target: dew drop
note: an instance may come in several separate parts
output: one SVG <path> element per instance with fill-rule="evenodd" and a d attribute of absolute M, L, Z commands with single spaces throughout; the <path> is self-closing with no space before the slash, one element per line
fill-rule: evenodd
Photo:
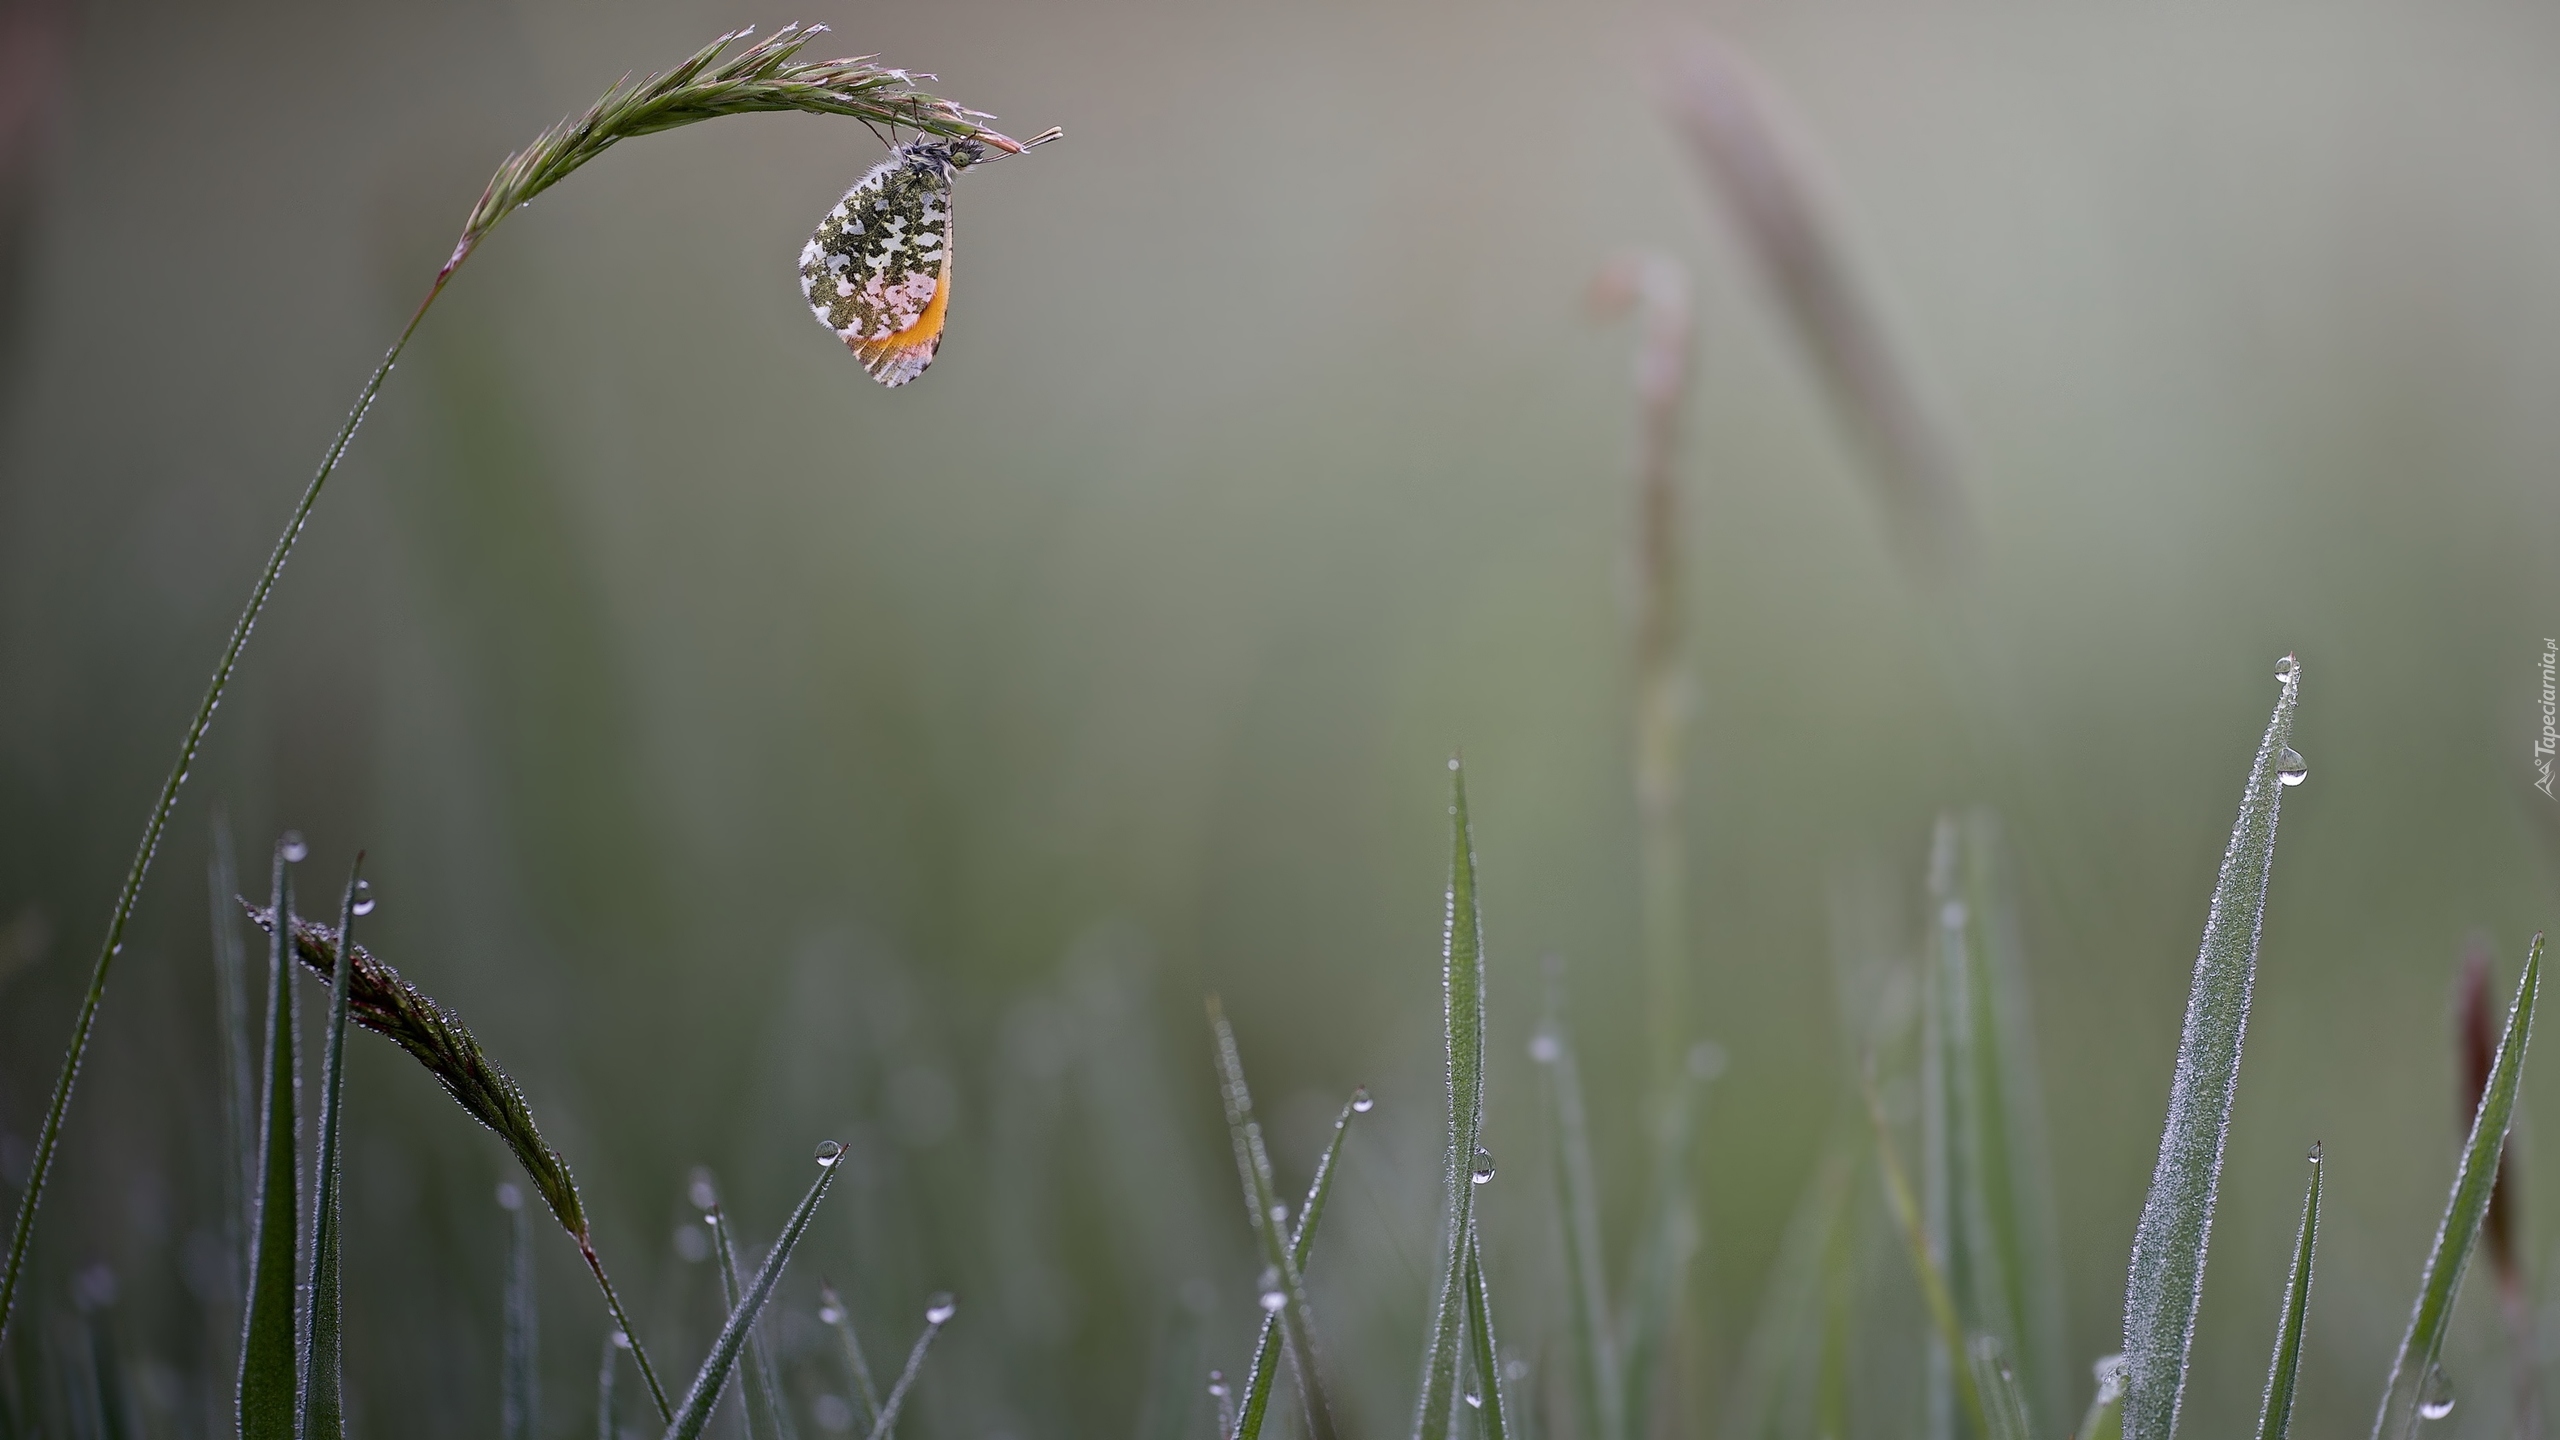
<path fill-rule="evenodd" d="M 1529 1043 L 1528 1052 L 1533 1061 L 1542 1064 L 1554 1064 L 1561 1056 L 1561 1045 L 1556 1036 L 1548 1031 L 1542 1030 L 1533 1035 Z"/>
<path fill-rule="evenodd" d="M 2307 776 L 2307 765 L 2302 756 L 2289 746 L 2281 751 L 2276 764 L 2276 775 L 2282 785 L 2289 787 L 2301 784 Z"/>
<path fill-rule="evenodd" d="M 939 1326 L 948 1322 L 956 1314 L 957 1300 L 950 1292 L 939 1292 L 929 1298 L 925 1314 L 928 1325 Z"/>
<path fill-rule="evenodd" d="M 2295 656 L 2289 654 L 2278 660 L 2275 672 L 2276 678 L 2288 686 L 2298 683 L 2300 669 L 2298 661 Z"/>
<path fill-rule="evenodd" d="M 354 887 L 354 897 L 350 907 L 352 914 L 360 916 L 371 914 L 377 905 L 371 882 L 365 879 L 358 879 Z"/>
<path fill-rule="evenodd" d="M 1479 1146 L 1475 1153 L 1472 1175 L 1473 1183 L 1480 1185 L 1487 1183 L 1494 1177 L 1496 1171 L 1494 1158 L 1488 1150 Z"/>
<path fill-rule="evenodd" d="M 1356 1088 L 1351 1101 L 1351 1109 L 1356 1113 L 1368 1113 L 1376 1104 L 1364 1085 Z"/>
<path fill-rule="evenodd" d="M 299 863 L 308 857 L 308 846 L 302 834 L 297 830 L 286 830 L 279 840 L 279 852 L 287 863 Z"/>
<path fill-rule="evenodd" d="M 1229 1388 L 1225 1383 L 1222 1371 L 1212 1370 L 1209 1375 L 1208 1394 L 1223 1399 L 1230 1393 Z"/>
<path fill-rule="evenodd" d="M 1275 1313 L 1284 1308 L 1287 1302 L 1286 1294 L 1278 1289 L 1272 1289 L 1262 1293 L 1259 1298 L 1260 1307 L 1267 1312 Z"/>
<path fill-rule="evenodd" d="M 616 1330 L 612 1337 L 612 1342 L 617 1349 L 628 1350 L 632 1348 L 632 1343 L 628 1334 L 620 1330 Z"/>
<path fill-rule="evenodd" d="M 816 1163 L 823 1168 L 833 1168 L 843 1156 L 845 1148 L 842 1144 L 833 1140 L 825 1140 L 816 1147 L 815 1156 Z"/>
<path fill-rule="evenodd" d="M 2431 1421 L 2444 1419 L 2452 1413 L 2457 1405 L 2451 1382 L 2439 1365 L 2430 1365 L 2420 1387 L 2417 1410 L 2421 1418 Z"/>
<path fill-rule="evenodd" d="M 1469 1390 L 1464 1396 L 1465 1403 L 1471 1408 L 1481 1408 L 1483 1402 L 1480 1394 Z"/>
<path fill-rule="evenodd" d="M 523 1201 L 522 1192 L 514 1183 L 501 1183 L 496 1188 L 496 1202 L 502 1209 L 512 1212 L 521 1209 Z"/>
<path fill-rule="evenodd" d="M 1285 1226 L 1288 1220 L 1288 1208 L 1285 1203 L 1275 1202 L 1270 1209 L 1269 1216 L 1273 1223 Z"/>
<path fill-rule="evenodd" d="M 831 1305 L 820 1308 L 818 1315 L 822 1323 L 832 1326 L 841 1323 L 845 1317 L 844 1311 L 838 1307 Z"/>

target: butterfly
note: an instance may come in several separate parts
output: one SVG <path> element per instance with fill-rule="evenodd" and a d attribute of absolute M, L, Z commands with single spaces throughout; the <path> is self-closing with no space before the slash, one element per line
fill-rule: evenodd
<path fill-rule="evenodd" d="M 986 159 L 986 148 L 974 140 L 925 140 L 896 145 L 888 158 L 862 177 L 824 217 L 799 256 L 801 288 L 817 320 L 840 338 L 872 376 L 886 387 L 898 387 L 920 376 L 934 359 L 944 328 L 950 294 L 952 258 L 951 197 L 956 174 Z"/>

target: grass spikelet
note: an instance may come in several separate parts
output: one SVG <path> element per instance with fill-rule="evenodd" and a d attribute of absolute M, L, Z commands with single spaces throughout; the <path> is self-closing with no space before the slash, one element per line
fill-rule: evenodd
<path fill-rule="evenodd" d="M 551 1212 L 576 1244 L 603 1293 L 617 1326 L 630 1339 L 634 1360 L 663 1417 L 671 1413 L 665 1393 L 596 1252 L 580 1194 L 567 1164 L 543 1139 L 518 1085 L 484 1052 L 466 1025 L 452 1012 L 398 975 L 359 943 L 351 948 L 345 1000 L 352 1022 L 396 1042 L 430 1072 L 465 1111 L 505 1141 Z M 297 916 L 291 924 L 293 951 L 307 969 L 325 978 L 334 978 L 339 968 L 338 933 Z M 249 909 L 251 921 L 273 933 L 273 910 Z"/>

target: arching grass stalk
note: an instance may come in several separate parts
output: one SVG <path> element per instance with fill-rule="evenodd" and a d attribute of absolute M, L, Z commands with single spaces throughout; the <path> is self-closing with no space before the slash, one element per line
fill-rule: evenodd
<path fill-rule="evenodd" d="M 618 82 L 582 114 L 565 119 L 503 163 L 472 210 L 459 240 L 394 343 L 364 383 L 353 407 L 297 501 L 221 653 L 148 819 L 114 906 L 39 1134 L 0 1279 L 0 1339 L 4 1339 L 70 1098 L 112 967 L 162 835 L 245 646 L 328 479 L 409 341 L 458 268 L 507 215 L 623 140 L 730 115 L 792 111 L 836 115 L 953 138 L 972 138 L 1011 154 L 1027 147 L 978 123 L 991 117 L 917 89 L 914 75 L 861 57 L 803 64 L 794 57 L 826 27 L 788 25 L 723 61 L 723 52 L 752 31 L 726 33 L 666 73 Z"/>

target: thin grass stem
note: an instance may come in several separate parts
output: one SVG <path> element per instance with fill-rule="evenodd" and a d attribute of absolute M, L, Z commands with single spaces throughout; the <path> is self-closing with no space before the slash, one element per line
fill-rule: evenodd
<path fill-rule="evenodd" d="M 280 926 L 270 941 L 259 1144 L 261 1159 L 236 1393 L 236 1416 L 240 1440 L 296 1440 L 296 1389 L 299 1376 L 296 1290 L 300 1242 L 300 1176 L 297 1149 L 298 1032 L 295 975 L 285 928 Z M 293 897 L 286 843 L 280 840 L 274 855 L 271 889 L 273 913 L 292 915 Z"/>
<path fill-rule="evenodd" d="M 855 1428 L 867 1433 L 879 1415 L 881 1402 L 872 1373 L 852 1322 L 850 1312 L 843 1299 L 830 1285 L 822 1282 L 820 1319 L 838 1333 L 852 1385 L 852 1399 L 860 1407 L 855 1416 Z"/>
<path fill-rule="evenodd" d="M 2258 1428 L 2258 1440 L 2286 1440 L 2298 1384 L 2307 1299 L 2311 1287 L 2323 1174 L 2320 1148 L 2316 1143 L 2308 1156 L 2311 1169 L 2295 1251 L 2281 1307 L 2278 1330 Z"/>
<path fill-rule="evenodd" d="M 1278 1197 L 1273 1172 L 1233 1032 L 1215 994 L 1206 1001 L 1214 1038 L 1224 1109 L 1248 1207 L 1265 1267 L 1256 1295 L 1267 1317 L 1281 1321 L 1281 1337 L 1297 1379 L 1303 1415 L 1311 1440 L 1333 1440 L 1334 1429 L 1313 1345 L 1311 1312 L 1294 1247 L 1287 1231 L 1287 1209 Z"/>
<path fill-rule="evenodd" d="M 731 1310 L 712 1349 L 700 1367 L 666 1433 L 668 1440 L 698 1440 L 752 1328 L 842 1163 L 844 1147 L 835 1140 L 821 1143 L 816 1156 L 820 1173 L 788 1219 L 756 1275 Z"/>
<path fill-rule="evenodd" d="M 869 1440 L 890 1440 L 900 1411 L 919 1374 L 930 1346 L 954 1312 L 954 1304 L 946 1297 L 938 1297 L 928 1303 L 925 1327 L 912 1346 L 902 1370 L 889 1393 L 869 1434 Z"/>
<path fill-rule="evenodd" d="M 1365 1111 L 1371 1103 L 1364 1087 L 1357 1089 L 1337 1117 L 1331 1138 L 1320 1160 L 1297 1219 L 1290 1252 L 1299 1274 L 1303 1277 L 1316 1229 L 1329 1195 L 1332 1179 L 1352 1115 Z M 1232 1430 L 1222 1428 L 1221 1433 L 1239 1440 L 1257 1440 L 1276 1371 L 1275 1361 L 1282 1344 L 1280 1314 L 1265 1313 L 1246 1382 L 1242 1406 Z"/>
<path fill-rule="evenodd" d="M 363 855 L 360 851 L 351 867 L 342 897 L 339 932 L 342 938 L 324 1030 L 322 1089 L 314 1170 L 315 1200 L 309 1280 L 305 1298 L 307 1343 L 302 1357 L 297 1433 L 301 1440 L 344 1440 L 342 1295 L 340 1271 L 344 1072 L 344 1043 L 348 1024 L 353 923 L 358 913 Z"/>

